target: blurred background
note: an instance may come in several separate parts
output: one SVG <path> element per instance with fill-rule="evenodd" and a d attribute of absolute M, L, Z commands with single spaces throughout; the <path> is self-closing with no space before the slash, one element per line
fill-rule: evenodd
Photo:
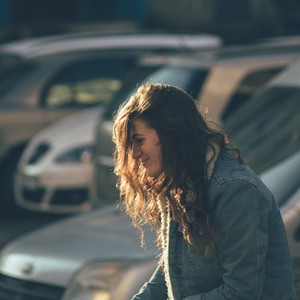
<path fill-rule="evenodd" d="M 0 0 L 0 300 L 20 299 L 29 300 L 128 300 L 149 277 L 156 265 L 156 250 L 153 233 L 147 230 L 148 244 L 147 251 L 141 249 L 138 235 L 130 225 L 130 220 L 115 207 L 118 196 L 113 170 L 111 130 L 113 114 L 141 83 L 162 83 L 177 85 L 190 93 L 201 107 L 207 109 L 209 118 L 223 125 L 248 162 L 273 193 L 282 214 L 290 249 L 298 299 L 300 299 L 300 100 L 300 0 L 42 0 Z"/>
<path fill-rule="evenodd" d="M 0 42 L 50 34 L 105 30 L 110 29 L 126 29 L 130 28 L 155 29 L 164 29 L 172 31 L 207 32 L 218 34 L 224 39 L 225 43 L 245 43 L 254 38 L 288 35 L 299 33 L 300 26 L 300 3 L 296 0 L 230 0 L 226 1 L 218 0 L 114 0 L 107 1 L 103 0 L 46 0 L 42 1 L 36 0 L 0 0 Z"/>

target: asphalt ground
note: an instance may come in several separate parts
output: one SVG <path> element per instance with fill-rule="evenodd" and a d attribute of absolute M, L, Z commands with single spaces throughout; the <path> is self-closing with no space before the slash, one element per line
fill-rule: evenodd
<path fill-rule="evenodd" d="M 12 213 L 0 212 L 0 250 L 9 242 L 14 239 L 33 230 L 37 229 L 59 220 L 67 216 L 58 215 L 44 214 L 22 211 L 23 212 Z"/>

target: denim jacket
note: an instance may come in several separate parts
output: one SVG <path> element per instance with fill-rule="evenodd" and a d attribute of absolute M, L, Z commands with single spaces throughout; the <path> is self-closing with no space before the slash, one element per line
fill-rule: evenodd
<path fill-rule="evenodd" d="M 278 208 L 271 193 L 257 176 L 246 165 L 242 164 L 228 151 L 223 151 L 219 155 L 211 175 L 209 186 L 209 207 L 213 213 L 216 230 L 220 236 L 217 253 L 213 258 L 209 258 L 196 251 L 184 240 L 178 223 L 170 219 L 169 222 L 167 251 L 164 268 L 158 266 L 151 278 L 142 288 L 138 294 L 134 296 L 133 300 L 163 300 L 167 299 L 182 300 L 230 300 L 291 300 L 296 299 L 289 252 L 284 225 Z"/>

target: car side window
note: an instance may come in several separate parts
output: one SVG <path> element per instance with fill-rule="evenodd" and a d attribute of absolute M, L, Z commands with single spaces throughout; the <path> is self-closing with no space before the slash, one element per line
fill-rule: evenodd
<path fill-rule="evenodd" d="M 197 99 L 199 92 L 208 73 L 208 69 L 204 67 L 202 68 L 174 67 L 176 66 L 164 66 L 166 67 L 139 68 L 136 69 L 135 72 L 131 73 L 131 83 L 124 85 L 125 89 L 120 91 L 120 93 L 116 96 L 116 100 L 108 108 L 105 114 L 106 119 L 111 119 L 112 115 L 117 111 L 119 106 L 124 102 L 128 101 L 130 97 L 136 90 L 141 84 L 162 83 L 175 85 L 185 90 L 193 96 L 193 98 Z M 138 78 L 143 80 L 140 81 L 139 82 Z"/>
<path fill-rule="evenodd" d="M 229 100 L 227 105 L 224 110 L 221 117 L 222 123 L 236 110 L 245 104 L 250 97 L 261 87 L 273 77 L 281 71 L 284 67 L 278 67 L 274 68 L 263 69 L 250 73 L 242 79 L 236 91 Z"/>
<path fill-rule="evenodd" d="M 65 68 L 58 74 L 52 80 L 44 92 L 42 103 L 46 108 L 59 108 L 79 106 L 86 107 L 97 104 L 105 104 L 110 102 L 115 94 L 121 87 L 123 78 L 127 72 L 130 66 L 130 59 L 104 59 L 102 60 L 86 61 L 70 65 Z"/>
<path fill-rule="evenodd" d="M 292 87 L 272 87 L 250 99 L 246 104 L 232 115 L 224 124 L 224 126 L 231 136 L 232 141 L 240 148 L 243 156 L 251 165 L 258 174 L 280 162 L 300 149 L 300 120 L 299 116 L 300 110 L 300 89 Z"/>

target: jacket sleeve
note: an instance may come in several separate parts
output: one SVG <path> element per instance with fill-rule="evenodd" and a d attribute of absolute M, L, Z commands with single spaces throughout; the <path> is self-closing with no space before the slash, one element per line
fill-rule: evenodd
<path fill-rule="evenodd" d="M 163 272 L 162 271 L 160 266 L 158 266 L 151 277 L 149 281 L 143 285 L 138 294 L 134 295 L 135 296 L 131 299 L 134 300 L 152 300 L 163 299 L 167 299 L 167 289 Z"/>
<path fill-rule="evenodd" d="M 208 292 L 202 293 L 184 298 L 184 300 L 248 300 L 253 300 L 260 299 L 265 279 L 265 259 L 268 249 L 268 225 L 271 208 L 274 204 L 272 195 L 266 190 L 260 191 L 256 185 L 247 181 L 239 180 L 231 180 L 233 181 L 224 182 L 222 188 L 215 190 L 213 194 L 215 222 L 216 227 L 221 239 L 219 246 L 220 252 L 219 252 L 221 264 L 224 271 L 223 276 L 223 284 L 217 288 Z"/>

